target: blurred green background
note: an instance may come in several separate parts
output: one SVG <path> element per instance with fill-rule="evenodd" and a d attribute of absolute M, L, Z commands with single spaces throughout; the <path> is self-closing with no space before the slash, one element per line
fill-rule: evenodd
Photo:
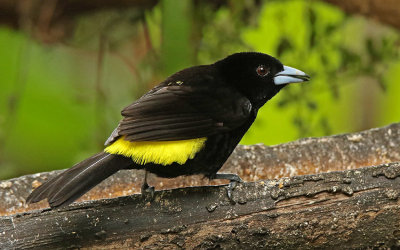
<path fill-rule="evenodd" d="M 348 15 L 336 7 L 320 1 L 184 1 L 163 0 L 146 9 L 127 8 L 115 10 L 106 9 L 72 17 L 74 27 L 61 39 L 43 35 L 32 35 L 33 27 L 28 25 L 23 29 L 12 29 L 4 25 L 0 29 L 0 180 L 25 174 L 66 168 L 103 149 L 103 143 L 121 119 L 120 110 L 129 104 L 173 72 L 192 65 L 211 63 L 235 52 L 244 51 L 259 51 L 275 56 L 285 64 L 301 69 L 312 76 L 312 82 L 289 86 L 262 108 L 255 123 L 243 139 L 242 144 L 263 143 L 269 145 L 287 142 L 303 137 L 328 135 L 358 131 L 400 121 L 400 79 L 399 34 L 398 30 L 356 15 Z"/>

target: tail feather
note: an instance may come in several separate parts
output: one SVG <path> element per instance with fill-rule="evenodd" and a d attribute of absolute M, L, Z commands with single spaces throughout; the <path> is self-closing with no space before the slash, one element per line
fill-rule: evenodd
<path fill-rule="evenodd" d="M 82 170 L 83 166 L 89 165 L 91 161 L 95 161 L 101 157 L 103 153 L 99 153 L 77 164 L 51 179 L 46 182 L 37 188 L 27 197 L 26 202 L 29 203 L 33 203 L 38 202 L 49 197 L 51 192 L 56 190 L 58 190 L 53 188 L 58 186 L 57 183 L 68 175 L 68 176 L 72 176 L 78 173 Z"/>
<path fill-rule="evenodd" d="M 79 163 L 52 179 L 51 179 L 33 191 L 26 199 L 27 203 L 34 203 L 47 198 L 48 201 L 51 207 L 56 207 L 65 206 L 73 202 L 102 181 L 119 170 L 129 168 L 133 163 L 131 159 L 123 156 L 110 154 L 102 152 Z"/>

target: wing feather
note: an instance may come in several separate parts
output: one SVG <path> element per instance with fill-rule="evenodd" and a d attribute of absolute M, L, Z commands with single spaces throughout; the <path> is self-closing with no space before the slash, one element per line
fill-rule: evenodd
<path fill-rule="evenodd" d="M 183 85 L 175 86 L 170 86 L 169 82 L 175 82 L 170 79 L 155 88 L 132 104 L 123 109 L 121 113 L 124 117 L 117 128 L 106 142 L 107 146 L 121 136 L 130 141 L 163 141 L 184 140 L 205 137 L 224 131 L 229 131 L 239 126 L 245 122 L 250 115 L 251 107 L 250 101 L 233 88 L 223 84 L 219 81 L 215 81 L 215 77 L 205 77 L 203 82 L 201 78 L 194 81 L 182 80 Z M 185 77 L 181 72 L 178 76 Z"/>

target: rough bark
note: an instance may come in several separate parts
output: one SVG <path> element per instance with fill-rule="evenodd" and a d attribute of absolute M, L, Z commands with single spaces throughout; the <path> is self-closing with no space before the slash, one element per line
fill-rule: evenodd
<path fill-rule="evenodd" d="M 243 180 L 249 182 L 266 179 L 274 179 L 293 176 L 351 169 L 400 161 L 400 123 L 381 128 L 368 130 L 358 133 L 316 138 L 306 138 L 289 143 L 269 147 L 261 144 L 249 146 L 238 146 L 222 168 L 220 172 L 235 173 L 241 176 Z M 28 206 L 23 202 L 33 188 L 38 186 L 46 180 L 59 173 L 58 171 L 40 173 L 0 182 L 0 215 L 7 215 L 47 207 L 47 202 L 42 202 Z M 107 179 L 80 199 L 80 201 L 117 197 L 123 195 L 129 195 L 140 192 L 144 171 L 130 170 L 121 171 Z M 220 181 L 210 181 L 200 176 L 187 176 L 170 179 L 160 178 L 150 175 L 148 180 L 150 185 L 155 186 L 156 190 L 169 189 L 191 186 L 210 185 L 217 185 L 227 183 Z"/>
<path fill-rule="evenodd" d="M 226 191 L 223 186 L 209 187 L 195 187 L 156 192 L 154 201 L 147 201 L 138 195 L 80 203 L 63 209 L 55 210 L 46 209 L 8 216 L 0 217 L 0 249 L 19 249 L 32 248 L 45 249 L 68 248 L 167 248 L 212 249 L 221 247 L 226 249 L 239 248 L 243 249 L 260 248 L 344 248 L 387 247 L 400 246 L 400 206 L 398 198 L 400 185 L 400 164 L 393 163 L 374 167 L 369 167 L 353 170 L 287 178 L 271 181 L 261 181 L 241 184 L 236 188 L 233 199 L 237 204 L 233 204 L 226 198 Z"/>
<path fill-rule="evenodd" d="M 248 182 L 238 185 L 233 194 L 233 203 L 227 199 L 225 186 L 209 186 L 182 188 L 156 192 L 154 200 L 145 199 L 139 195 L 126 196 L 110 199 L 95 199 L 119 196 L 135 192 L 141 184 L 141 175 L 137 175 L 138 171 L 124 171 L 108 179 L 82 199 L 86 201 L 57 210 L 43 209 L 47 204 L 25 206 L 24 199 L 33 187 L 56 172 L 37 174 L 0 182 L 0 198 L 3 202 L 0 206 L 0 248 L 36 248 L 45 249 L 86 247 L 95 248 L 113 247 L 118 248 L 197 248 L 201 249 L 212 248 L 328 248 L 339 247 L 354 248 L 377 247 L 400 247 L 400 205 L 398 199 L 400 183 L 400 163 L 387 163 L 400 160 L 400 124 L 393 124 L 386 127 L 353 134 L 319 138 L 309 138 L 286 144 L 269 147 L 261 145 L 239 147 L 224 167 L 225 171 L 241 174 Z M 185 177 L 167 180 L 153 177 L 152 184 L 164 188 L 180 187 L 185 179 L 187 185 L 208 185 L 200 177 Z M 290 175 L 294 177 L 271 180 L 259 180 Z M 382 165 L 362 168 L 358 167 L 378 164 Z M 319 173 L 333 170 L 345 170 L 327 173 Z M 311 175 L 293 176 L 306 173 Z"/>

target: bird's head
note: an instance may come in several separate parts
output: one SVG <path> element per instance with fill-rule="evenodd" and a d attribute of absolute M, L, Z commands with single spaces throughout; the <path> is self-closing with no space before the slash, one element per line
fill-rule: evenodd
<path fill-rule="evenodd" d="M 308 75 L 301 71 L 291 67 L 285 66 L 278 60 L 275 58 L 266 54 L 254 52 L 244 52 L 233 54 L 215 63 L 218 68 L 226 78 L 227 83 L 234 86 L 250 100 L 254 107 L 258 108 L 275 95 L 285 86 L 290 83 L 295 83 L 307 81 L 311 78 Z"/>

